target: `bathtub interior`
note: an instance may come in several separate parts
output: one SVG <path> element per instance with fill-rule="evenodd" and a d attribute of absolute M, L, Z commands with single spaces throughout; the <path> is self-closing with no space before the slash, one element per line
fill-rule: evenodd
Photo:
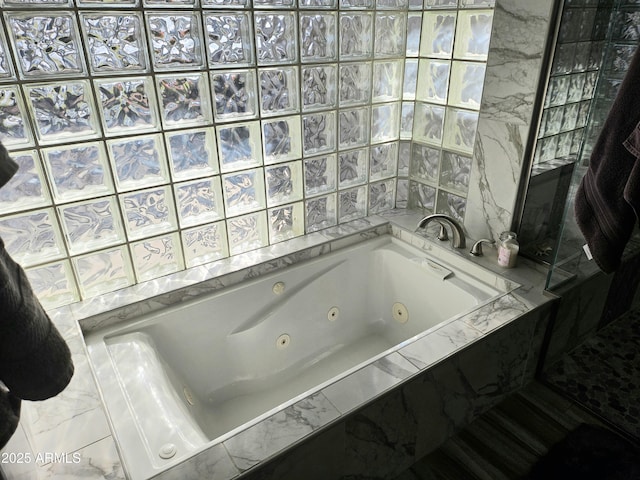
<path fill-rule="evenodd" d="M 441 259 L 428 258 L 426 253 L 390 236 L 383 236 L 219 291 L 202 298 L 172 306 L 158 313 L 90 333 L 85 339 L 117 440 L 121 444 L 128 469 L 141 473 L 140 478 L 210 444 L 224 440 L 236 432 L 330 384 L 433 329 L 506 293 L 493 274 L 471 264 L 466 268 L 456 268 Z M 137 451 L 144 448 L 148 462 L 139 462 L 125 451 Z M 140 470 L 138 464 L 150 464 Z"/>

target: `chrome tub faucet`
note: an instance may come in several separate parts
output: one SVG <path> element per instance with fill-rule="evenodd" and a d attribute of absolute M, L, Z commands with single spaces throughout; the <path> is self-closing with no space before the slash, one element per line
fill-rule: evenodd
<path fill-rule="evenodd" d="M 466 248 L 466 243 L 464 231 L 462 225 L 457 220 L 450 216 L 445 214 L 432 214 L 425 217 L 419 221 L 417 226 L 416 231 L 422 228 L 426 228 L 431 221 L 437 221 L 440 225 L 440 231 L 438 235 L 438 240 L 445 241 L 449 239 L 445 225 L 449 225 L 453 239 L 452 240 L 452 246 L 455 248 Z"/>

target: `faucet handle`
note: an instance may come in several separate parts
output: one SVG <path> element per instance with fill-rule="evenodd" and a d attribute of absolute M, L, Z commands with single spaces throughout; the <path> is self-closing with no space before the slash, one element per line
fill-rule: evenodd
<path fill-rule="evenodd" d="M 470 251 L 470 254 L 476 256 L 483 256 L 482 245 L 484 243 L 492 245 L 495 244 L 495 240 L 487 239 L 481 239 L 476 242 L 473 245 Z"/>
<path fill-rule="evenodd" d="M 449 240 L 448 232 L 447 231 L 443 222 L 438 222 L 440 227 L 440 230 L 437 236 L 438 240 L 442 241 L 446 241 Z"/>

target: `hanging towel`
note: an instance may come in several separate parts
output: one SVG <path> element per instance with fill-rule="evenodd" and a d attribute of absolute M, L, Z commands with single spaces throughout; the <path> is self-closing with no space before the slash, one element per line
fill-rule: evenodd
<path fill-rule="evenodd" d="M 620 264 L 623 252 L 636 224 L 640 210 L 640 89 L 640 47 L 635 52 L 629 67 L 591 154 L 589 167 L 577 190 L 574 209 L 577 223 L 599 268 L 606 273 L 614 272 Z"/>
<path fill-rule="evenodd" d="M 20 400 L 43 400 L 59 394 L 71 380 L 74 370 L 70 350 L 62 337 L 53 324 L 34 293 L 23 269 L 10 257 L 0 237 L 0 448 L 4 446 L 17 427 L 20 411 Z M 6 183 L 15 170 L 6 150 L 0 145 L 0 185 Z"/>

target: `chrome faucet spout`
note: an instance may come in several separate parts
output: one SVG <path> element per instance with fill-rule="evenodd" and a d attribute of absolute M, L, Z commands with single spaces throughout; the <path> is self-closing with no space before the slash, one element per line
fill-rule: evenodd
<path fill-rule="evenodd" d="M 440 222 L 441 226 L 447 224 L 451 229 L 452 237 L 452 246 L 455 248 L 466 248 L 466 239 L 462 225 L 454 218 L 445 214 L 432 214 L 421 219 L 416 228 L 416 231 L 422 228 L 426 228 L 428 224 L 434 221 Z M 443 239 L 447 240 L 446 236 Z"/>

